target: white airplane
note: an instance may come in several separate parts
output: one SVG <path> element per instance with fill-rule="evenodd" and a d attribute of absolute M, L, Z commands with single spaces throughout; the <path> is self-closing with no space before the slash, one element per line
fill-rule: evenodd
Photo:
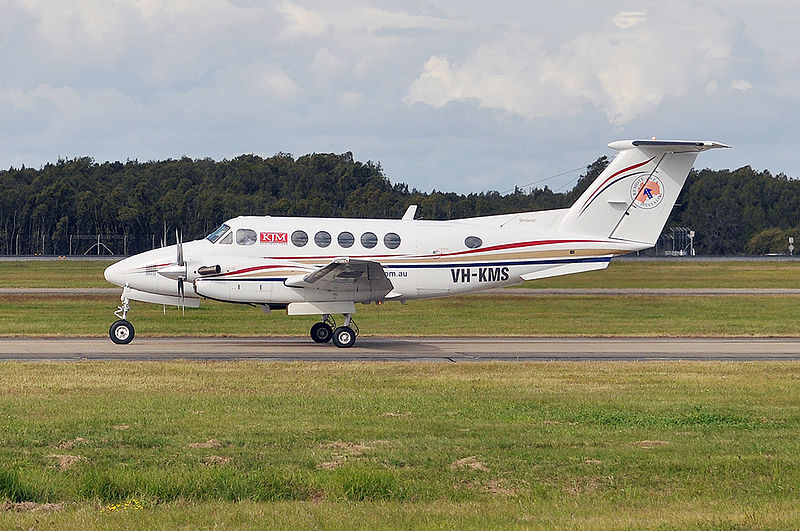
<path fill-rule="evenodd" d="M 332 340 L 337 347 L 352 347 L 359 332 L 352 318 L 358 303 L 365 304 L 449 296 L 516 284 L 523 281 L 607 268 L 612 257 L 652 247 L 661 233 L 699 151 L 730 146 L 711 141 L 674 141 L 638 140 L 612 142 L 609 146 L 619 152 L 609 165 L 570 208 L 443 221 L 414 220 L 416 205 L 410 206 L 401 220 L 249 216 L 232 218 L 203 239 L 148 251 L 117 262 L 104 270 L 106 280 L 123 288 L 116 321 L 110 326 L 110 338 L 117 344 L 128 344 L 134 337 L 134 327 L 127 319 L 131 300 L 166 305 L 197 307 L 203 299 L 260 306 L 265 313 L 284 308 L 289 315 L 321 315 L 321 320 L 311 327 L 310 336 L 318 344 Z M 344 314 L 344 323 L 337 327 L 332 314 Z"/>

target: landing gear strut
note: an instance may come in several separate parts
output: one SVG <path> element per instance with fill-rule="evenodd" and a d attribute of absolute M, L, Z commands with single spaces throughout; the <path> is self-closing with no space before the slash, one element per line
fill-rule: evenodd
<path fill-rule="evenodd" d="M 133 325 L 127 319 L 127 313 L 130 308 L 129 298 L 127 296 L 127 284 L 123 291 L 121 298 L 122 303 L 113 314 L 119 318 L 111 326 L 109 330 L 110 339 L 116 344 L 129 344 L 134 338 L 135 333 Z"/>

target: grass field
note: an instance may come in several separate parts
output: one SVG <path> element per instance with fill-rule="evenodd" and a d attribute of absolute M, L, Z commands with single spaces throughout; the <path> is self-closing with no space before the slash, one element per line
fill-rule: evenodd
<path fill-rule="evenodd" d="M 724 297 L 646 296 L 506 296 L 476 295 L 456 298 L 365 306 L 359 304 L 355 318 L 363 335 L 393 336 L 609 336 L 670 337 L 693 336 L 719 337 L 732 336 L 800 336 L 800 296 L 728 296 Z M 129 317 L 139 336 L 306 336 L 317 316 L 288 317 L 285 312 L 274 312 L 267 317 L 258 309 L 247 306 L 224 304 L 211 301 L 196 309 L 186 309 L 185 316 L 176 308 L 134 302 Z M 120 302 L 117 296 L 60 297 L 5 296 L 0 298 L 0 337 L 31 336 L 106 336 L 111 323 L 116 319 L 112 312 Z"/>
<path fill-rule="evenodd" d="M 613 260 L 606 270 L 526 282 L 521 286 L 531 288 L 749 288 L 800 288 L 800 261 L 750 262 L 699 262 L 674 260 L 652 261 Z M 103 279 L 103 270 L 112 262 L 94 261 L 80 262 L 66 261 L 0 262 L 0 288 L 63 287 L 79 288 L 100 287 L 113 287 Z"/>
<path fill-rule="evenodd" d="M 192 528 L 196 527 L 366 529 L 378 527 L 411 528 L 587 528 L 632 527 L 746 529 L 800 527 L 800 466 L 800 363 L 573 363 L 411 364 L 255 363 L 0 363 L 0 501 L 0 528 Z"/>
<path fill-rule="evenodd" d="M 37 288 L 42 287 L 65 288 L 97 288 L 114 287 L 103 278 L 103 270 L 114 261 L 65 261 L 0 261 L 0 288 Z"/>
<path fill-rule="evenodd" d="M 403 306 L 392 302 L 379 306 L 358 306 L 357 321 L 364 335 L 454 336 L 800 336 L 800 296 L 675 296 L 661 297 L 639 296 L 517 296 L 476 295 L 431 301 L 413 301 Z M 799 287 L 800 262 L 649 262 L 613 261 L 608 270 L 525 283 L 533 292 L 540 287 L 772 287 Z M 201 309 L 187 309 L 184 317 L 178 309 L 134 302 L 130 316 L 139 336 L 261 336 L 306 335 L 316 317 L 287 317 L 283 311 L 267 316 L 252 307 L 204 301 Z M 48 336 L 104 336 L 114 318 L 112 313 L 119 302 L 116 296 L 5 296 L 0 296 L 0 337 L 39 335 Z M 101 275 L 107 262 L 60 262 L 0 262 L 0 287 L 108 287 Z"/>
<path fill-rule="evenodd" d="M 530 288 L 789 288 L 800 288 L 800 261 L 778 261 L 772 262 L 756 261 L 716 262 L 682 261 L 675 259 L 659 261 L 638 261 L 612 260 L 608 268 L 604 270 L 551 278 L 540 281 L 525 282 L 522 286 Z"/>

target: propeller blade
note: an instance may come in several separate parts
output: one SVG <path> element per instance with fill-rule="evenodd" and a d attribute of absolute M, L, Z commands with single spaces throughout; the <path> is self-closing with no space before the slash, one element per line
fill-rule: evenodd
<path fill-rule="evenodd" d="M 185 315 L 185 307 L 184 284 L 184 280 L 182 277 L 178 279 L 178 292 L 180 299 L 181 303 L 180 305 L 182 313 Z"/>
<path fill-rule="evenodd" d="M 184 261 L 182 245 L 182 240 L 181 236 L 176 228 L 175 234 L 176 232 L 177 252 L 177 264 L 181 266 L 184 265 Z"/>

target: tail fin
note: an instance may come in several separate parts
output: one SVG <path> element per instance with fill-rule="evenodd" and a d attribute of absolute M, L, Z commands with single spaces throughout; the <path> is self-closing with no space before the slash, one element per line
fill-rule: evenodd
<path fill-rule="evenodd" d="M 645 248 L 653 246 L 661 233 L 689 172 L 698 154 L 709 149 L 730 147 L 716 142 L 702 141 L 675 141 L 636 140 L 611 142 L 608 146 L 620 152 L 567 212 L 560 225 L 560 230 L 574 234 L 641 244 Z"/>

